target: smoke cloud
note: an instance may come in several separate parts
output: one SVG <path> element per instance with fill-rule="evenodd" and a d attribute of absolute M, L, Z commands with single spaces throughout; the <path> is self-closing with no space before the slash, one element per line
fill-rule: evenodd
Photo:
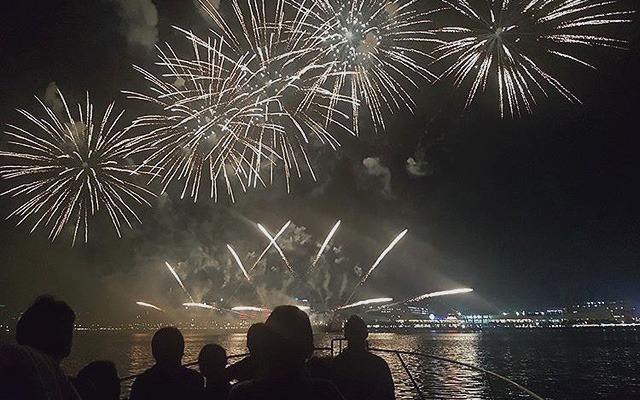
<path fill-rule="evenodd" d="M 122 21 L 122 25 L 123 33 L 129 44 L 134 45 L 141 46 L 148 49 L 153 49 L 158 40 L 158 31 L 157 27 L 158 21 L 158 15 L 157 8 L 151 0 L 111 0 L 118 6 L 118 13 Z"/>
<path fill-rule="evenodd" d="M 377 179 L 381 185 L 381 189 L 380 192 L 382 196 L 388 199 L 394 197 L 391 188 L 391 173 L 389 169 L 385 166 L 381 162 L 380 158 L 376 157 L 365 157 L 362 163 L 364 167 L 365 174 L 369 176 Z"/>
<path fill-rule="evenodd" d="M 51 82 L 45 90 L 44 97 L 44 103 L 52 109 L 58 115 L 62 113 L 64 109 L 63 103 L 58 92 L 58 87 L 56 82 Z"/>

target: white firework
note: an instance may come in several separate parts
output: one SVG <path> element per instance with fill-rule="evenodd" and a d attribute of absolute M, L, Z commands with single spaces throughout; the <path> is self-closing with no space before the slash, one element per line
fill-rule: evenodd
<path fill-rule="evenodd" d="M 422 80 L 430 80 L 435 77 L 425 66 L 431 59 L 424 45 L 439 42 L 431 30 L 431 15 L 439 10 L 421 10 L 418 0 L 355 0 L 348 2 L 337 0 L 290 0 L 298 12 L 298 29 L 306 31 L 305 45 L 313 55 L 313 62 L 329 66 L 318 78 L 321 86 L 331 93 L 329 109 L 337 108 L 339 99 L 345 95 L 350 98 L 353 128 L 357 133 L 360 108 L 366 107 L 376 130 L 385 128 L 384 113 L 404 109 L 413 110 L 414 103 L 409 93 L 409 87 L 418 87 Z"/>
<path fill-rule="evenodd" d="M 605 29 L 612 25 L 632 22 L 629 15 L 634 12 L 615 9 L 618 2 L 614 0 L 481 0 L 442 0 L 463 20 L 459 26 L 443 26 L 437 30 L 445 41 L 434 50 L 435 61 L 445 63 L 446 67 L 441 77 L 452 77 L 457 87 L 469 85 L 466 106 L 471 104 L 479 91 L 485 91 L 489 85 L 495 85 L 501 117 L 507 113 L 514 117 L 524 112 L 531 113 L 538 97 L 547 96 L 549 90 L 555 91 L 571 102 L 580 103 L 578 97 L 560 82 L 549 70 L 556 66 L 558 60 L 567 60 L 595 69 L 593 64 L 585 59 L 581 52 L 589 48 L 598 47 L 622 48 L 625 42 L 608 35 Z"/>
<path fill-rule="evenodd" d="M 78 104 L 77 115 L 73 114 L 60 90 L 57 91 L 64 110 L 59 114 L 36 97 L 44 112 L 45 117 L 39 117 L 26 110 L 18 110 L 33 126 L 33 130 L 10 124 L 5 134 L 9 137 L 9 145 L 16 149 L 12 151 L 1 151 L 0 177 L 14 185 L 1 194 L 17 198 L 22 202 L 8 217 L 18 218 L 18 224 L 34 219 L 32 231 L 41 226 L 50 228 L 49 239 L 55 240 L 68 224 L 73 227 L 73 244 L 80 233 L 87 242 L 90 220 L 100 211 L 106 211 L 119 237 L 124 224 L 131 227 L 131 220 L 140 221 L 131 204 L 151 206 L 147 199 L 156 195 L 136 182 L 138 176 L 150 173 L 149 169 L 136 165 L 131 158 L 147 150 L 139 137 L 132 135 L 129 128 L 121 129 L 116 128 L 124 112 L 114 115 L 114 102 L 109 105 L 102 117 L 94 116 L 94 109 L 87 92 L 85 105 Z"/>
<path fill-rule="evenodd" d="M 334 150 L 339 146 L 339 142 L 329 128 L 334 127 L 350 133 L 345 115 L 323 103 L 312 101 L 317 98 L 328 98 L 330 94 L 319 85 L 316 78 L 326 70 L 326 66 L 307 62 L 309 50 L 301 45 L 300 34 L 295 21 L 289 21 L 287 16 L 291 10 L 284 0 L 276 0 L 272 7 L 267 7 L 264 2 L 253 0 L 241 3 L 237 0 L 230 1 L 233 18 L 223 18 L 217 6 L 208 0 L 200 0 L 201 7 L 210 17 L 214 25 L 214 33 L 219 34 L 228 46 L 227 52 L 232 59 L 246 57 L 252 59 L 247 65 L 253 76 L 248 88 L 264 106 L 262 118 L 256 119 L 253 129 L 279 156 L 280 163 L 270 163 L 270 179 L 274 180 L 274 167 L 283 168 L 288 190 L 291 174 L 301 177 L 304 170 L 308 171 L 312 178 L 316 178 L 307 153 L 309 148 L 325 144 Z M 281 129 L 264 129 L 268 126 L 277 126 Z M 335 102 L 346 101 L 343 97 Z"/>
<path fill-rule="evenodd" d="M 265 183 L 260 176 L 260 160 L 271 160 L 277 156 L 253 129 L 256 119 L 264 117 L 263 107 L 271 98 L 258 99 L 246 90 L 253 76 L 245 64 L 251 60 L 246 57 L 231 61 L 221 52 L 222 42 L 218 40 L 203 40 L 183 30 L 195 53 L 191 59 L 178 57 L 171 47 L 167 46 L 166 52 L 159 49 L 159 66 L 167 69 L 161 78 L 142 68 L 135 67 L 151 85 L 150 94 L 126 91 L 131 98 L 145 101 L 159 107 L 158 113 L 141 116 L 134 123 L 149 130 L 147 137 L 154 151 L 145 161 L 145 165 L 152 165 L 160 172 L 155 176 L 161 180 L 164 192 L 173 181 L 182 181 L 181 198 L 189 197 L 197 201 L 202 187 L 208 185 L 210 197 L 218 201 L 220 181 L 234 202 L 234 182 L 238 182 L 244 192 L 247 187 Z M 264 130 L 280 130 L 278 126 L 265 123 Z"/>

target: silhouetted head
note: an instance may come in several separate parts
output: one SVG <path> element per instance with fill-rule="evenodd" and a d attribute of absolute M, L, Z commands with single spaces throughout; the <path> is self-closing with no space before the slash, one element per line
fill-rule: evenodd
<path fill-rule="evenodd" d="M 246 345 L 251 355 L 254 356 L 261 352 L 262 344 L 265 328 L 265 323 L 256 323 L 251 325 L 247 333 L 247 338 Z"/>
<path fill-rule="evenodd" d="M 312 355 L 314 350 L 313 341 L 313 335 L 308 315 L 294 306 L 287 305 L 276 307 L 265 322 L 266 329 L 264 333 L 264 358 L 269 368 L 284 369 L 299 369 L 304 363 Z"/>
<path fill-rule="evenodd" d="M 32 347 L 50 356 L 59 363 L 63 359 L 69 355 L 71 351 L 73 330 L 73 326 L 75 319 L 75 314 L 69 305 L 62 301 L 56 300 L 50 295 L 38 296 L 34 302 L 22 315 L 17 323 L 16 332 L 16 340 L 18 344 Z"/>
<path fill-rule="evenodd" d="M 198 365 L 201 374 L 208 379 L 220 378 L 223 374 L 227 363 L 227 356 L 224 348 L 217 344 L 206 344 L 201 350 L 198 356 Z"/>
<path fill-rule="evenodd" d="M 360 346 L 365 344 L 368 334 L 367 326 L 363 319 L 356 315 L 351 315 L 344 325 L 344 337 L 348 340 L 349 346 Z"/>
<path fill-rule="evenodd" d="M 175 327 L 165 327 L 158 330 L 154 335 L 152 339 L 152 353 L 157 365 L 166 366 L 180 365 L 182 357 L 184 353 L 184 338 L 180 331 Z"/>
<path fill-rule="evenodd" d="M 94 398 L 101 400 L 118 400 L 120 397 L 121 390 L 119 377 L 114 363 L 110 361 L 94 361 L 85 366 L 77 375 L 78 380 L 86 381 L 91 383 L 95 389 L 96 397 Z"/>

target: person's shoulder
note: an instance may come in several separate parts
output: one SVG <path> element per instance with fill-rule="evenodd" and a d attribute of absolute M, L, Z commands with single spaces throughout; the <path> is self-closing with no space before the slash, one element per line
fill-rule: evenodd
<path fill-rule="evenodd" d="M 180 369 L 180 373 L 185 377 L 188 379 L 200 382 L 204 382 L 204 379 L 202 375 L 198 372 L 183 365 Z"/>
<path fill-rule="evenodd" d="M 331 400 L 342 400 L 343 398 L 339 391 L 331 381 L 325 379 L 315 378 L 310 378 L 308 382 L 311 389 L 311 393 L 314 394 L 316 399 Z"/>

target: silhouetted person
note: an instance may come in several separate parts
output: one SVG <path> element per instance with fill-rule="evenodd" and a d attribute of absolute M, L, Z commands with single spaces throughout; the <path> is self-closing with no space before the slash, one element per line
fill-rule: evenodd
<path fill-rule="evenodd" d="M 114 362 L 108 361 L 94 361 L 81 369 L 73 383 L 80 394 L 83 400 L 119 400 L 121 391 L 120 382 Z"/>
<path fill-rule="evenodd" d="M 227 357 L 225 349 L 219 345 L 215 344 L 207 344 L 201 350 L 198 356 L 198 365 L 201 373 L 205 379 L 205 386 L 204 393 L 202 397 L 203 400 L 227 400 L 231 386 L 225 373 L 225 369 L 227 362 Z"/>
<path fill-rule="evenodd" d="M 239 383 L 232 388 L 229 400 L 261 400 L 265 399 L 290 400 L 327 400 L 342 399 L 341 395 L 329 381 L 309 377 L 305 369 L 305 361 L 310 358 L 314 350 L 312 329 L 308 316 L 295 306 L 278 306 L 273 311 L 265 323 L 266 328 L 263 334 L 265 377 Z"/>
<path fill-rule="evenodd" d="M 0 345 L 0 398 L 14 400 L 76 400 L 81 399 L 59 366 L 60 361 L 70 354 L 75 313 L 64 301 L 55 300 L 51 295 L 44 295 L 37 298 L 34 302 L 22 315 L 16 327 L 16 340 L 18 345 Z"/>
<path fill-rule="evenodd" d="M 262 375 L 261 370 L 262 363 L 261 359 L 263 335 L 265 328 L 264 323 L 254 323 L 249 329 L 247 333 L 246 345 L 249 351 L 250 355 L 235 363 L 228 366 L 226 370 L 227 377 L 230 381 L 235 380 L 239 381 L 239 382 L 258 378 Z"/>
<path fill-rule="evenodd" d="M 73 326 L 75 319 L 75 314 L 69 305 L 62 301 L 56 300 L 51 295 L 44 295 L 37 298 L 34 302 L 21 316 L 16 327 L 16 340 L 18 344 L 29 346 L 38 350 L 54 359 L 58 364 L 71 353 Z"/>
<path fill-rule="evenodd" d="M 182 400 L 197 399 L 201 396 L 204 385 L 203 377 L 197 372 L 182 366 L 181 362 L 184 352 L 184 338 L 178 329 L 174 327 L 167 327 L 157 330 L 152 339 L 152 355 L 157 363 L 134 380 L 129 400 Z"/>
<path fill-rule="evenodd" d="M 360 317 L 354 315 L 349 318 L 344 326 L 344 335 L 348 342 L 347 348 L 332 361 L 332 368 L 333 382 L 347 400 L 384 400 L 395 399 L 394 386 L 390 370 L 387 363 L 381 358 L 367 351 L 367 342 L 368 332 L 366 324 Z"/>

